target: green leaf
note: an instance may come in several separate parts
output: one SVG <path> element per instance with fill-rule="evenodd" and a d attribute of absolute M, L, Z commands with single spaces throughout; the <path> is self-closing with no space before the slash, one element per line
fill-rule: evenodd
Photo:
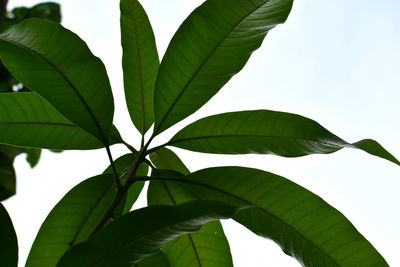
<path fill-rule="evenodd" d="M 103 144 L 107 145 L 113 118 L 114 108 L 112 92 L 105 68 L 101 60 L 93 55 L 83 40 L 73 33 L 60 25 L 47 20 L 33 19 L 28 19 L 10 28 L 0 35 L 0 56 L 4 64 L 14 77 L 47 100 L 65 117 L 78 126 L 101 140 Z"/>
<path fill-rule="evenodd" d="M 104 147 L 101 142 L 90 134 L 78 127 L 60 114 L 57 110 L 41 97 L 34 93 L 26 92 L 28 93 L 9 93 L 1 94 L 0 101 L 0 143 L 10 144 L 16 146 L 56 149 L 91 149 Z M 119 135 L 117 130 L 113 126 L 110 144 L 116 143 L 117 139 L 112 136 Z"/>
<path fill-rule="evenodd" d="M 154 98 L 155 124 L 155 134 L 159 133 L 195 112 L 217 93 L 222 86 L 235 74 L 243 68 L 253 51 L 259 48 L 268 31 L 278 24 L 283 23 L 288 16 L 294 0 L 208 0 L 190 14 L 177 31 L 170 43 L 161 63 L 156 82 Z"/>
<path fill-rule="evenodd" d="M 168 261 L 167 259 L 161 251 L 158 251 L 145 258 L 137 263 L 132 266 L 134 267 L 169 267 L 171 266 Z"/>
<path fill-rule="evenodd" d="M 196 266 L 200 267 L 215 266 L 233 266 L 229 244 L 224 233 L 221 223 L 217 220 L 204 225 L 196 232 L 183 235 L 171 241 L 161 249 L 168 259 L 171 266 L 176 267 Z M 180 204 L 198 199 L 194 194 L 178 184 L 174 183 L 170 183 L 163 182 L 150 182 L 147 198 L 148 198 L 148 205 L 170 205 L 175 206 Z"/>
<path fill-rule="evenodd" d="M 238 167 L 219 167 L 201 170 L 183 177 L 179 176 L 170 179 L 169 174 L 160 178 L 154 177 L 150 178 L 152 183 L 156 181 L 168 183 L 177 183 L 183 185 L 201 199 L 222 201 L 240 207 L 252 207 L 237 212 L 233 218 L 257 234 L 273 240 L 280 245 L 284 252 L 294 257 L 304 266 L 367 266 L 388 266 L 385 260 L 376 250 L 341 213 L 329 205 L 316 195 L 296 184 L 282 177 L 260 170 Z"/>
<path fill-rule="evenodd" d="M 182 174 L 189 174 L 190 172 L 189 170 L 175 153 L 167 148 L 162 147 L 157 150 L 149 155 L 152 162 L 158 169 L 171 170 L 178 172 Z"/>
<path fill-rule="evenodd" d="M 40 159 L 41 153 L 41 149 L 29 148 L 27 148 L 26 151 L 27 156 L 26 159 L 29 164 L 30 164 L 31 168 L 35 167 L 38 163 Z"/>
<path fill-rule="evenodd" d="M 60 23 L 61 19 L 60 5 L 56 3 L 52 2 L 44 2 L 46 3 L 41 3 L 34 6 L 30 8 L 24 7 L 17 7 L 13 9 L 10 13 L 12 14 L 7 17 L 11 17 L 14 24 L 18 23 L 25 19 L 32 18 L 39 18 L 51 20 Z"/>
<path fill-rule="evenodd" d="M 15 172 L 13 166 L 13 161 L 6 155 L 0 152 L 0 201 L 2 201 L 10 197 L 15 194 L 16 190 L 16 177 Z"/>
<path fill-rule="evenodd" d="M 224 233 L 221 223 L 218 221 L 214 221 L 202 226 L 199 231 L 181 236 L 165 245 L 162 250 L 169 260 L 172 266 L 176 267 L 195 266 L 203 267 L 210 266 L 233 266 L 229 244 Z M 170 205 L 175 206 L 190 201 L 199 199 L 195 195 L 180 185 L 176 184 L 170 184 L 163 182 L 150 183 L 147 195 L 148 205 Z M 149 155 L 153 163 L 158 169 L 172 170 L 171 175 L 175 175 L 175 172 L 186 174 L 190 173 L 186 166 L 174 152 L 164 147 Z"/>
<path fill-rule="evenodd" d="M 8 157 L 12 162 L 16 156 L 25 152 L 27 150 L 24 148 L 11 146 L 9 145 L 4 145 L 0 144 L 0 153 L 2 153 Z"/>
<path fill-rule="evenodd" d="M 122 64 L 123 68 L 125 93 L 126 101 L 129 113 L 132 121 L 141 134 L 144 134 L 150 127 L 154 121 L 153 108 L 153 98 L 155 81 L 159 65 L 159 61 L 154 34 L 150 23 L 145 11 L 141 5 L 137 0 L 120 0 L 121 18 L 120 17 L 121 30 L 121 42 L 123 50 Z"/>
<path fill-rule="evenodd" d="M 16 267 L 18 262 L 18 245 L 17 238 L 11 219 L 8 214 L 6 209 L 4 207 L 0 202 L 0 253 L 1 265 L 9 267 Z"/>
<path fill-rule="evenodd" d="M 356 148 L 363 150 L 371 154 L 388 160 L 400 166 L 400 162 L 375 141 L 371 140 L 363 140 L 354 144 L 350 144 L 328 131 L 315 121 L 295 114 L 265 110 L 249 111 L 233 112 L 215 115 L 201 119 L 187 126 L 176 134 L 167 144 L 173 146 L 199 152 L 226 154 L 246 154 L 250 153 L 271 154 L 287 157 L 296 157 L 313 154 L 323 154 L 335 152 L 345 147 Z"/>
<path fill-rule="evenodd" d="M 138 198 L 144 186 L 144 182 L 136 182 L 131 185 L 127 191 L 126 196 L 119 206 L 116 210 L 117 214 L 114 215 L 118 216 L 128 213 Z M 122 176 L 120 176 L 123 181 L 124 177 L 124 173 L 126 173 L 129 167 L 134 161 L 134 154 L 130 153 L 122 156 L 115 160 L 114 162 L 117 172 Z M 148 166 L 145 164 L 141 164 L 138 169 L 136 173 L 137 176 L 146 176 L 148 172 Z M 107 174 L 113 174 L 113 171 L 111 165 L 102 173 Z"/>
<path fill-rule="evenodd" d="M 31 8 L 30 7 L 29 17 L 34 18 L 39 18 L 46 19 L 59 23 L 61 22 L 61 18 L 60 5 L 57 3 L 51 2 L 47 2 L 45 3 L 41 3 L 36 5 Z"/>
<path fill-rule="evenodd" d="M 49 214 L 43 223 L 39 231 L 33 244 L 25 266 L 36 266 L 40 267 L 47 266 L 55 266 L 60 258 L 71 246 L 86 240 L 89 234 L 105 212 L 110 204 L 115 194 L 115 190 L 112 175 L 104 174 L 87 179 L 69 191 L 57 204 Z"/>
<path fill-rule="evenodd" d="M 204 224 L 215 219 L 229 218 L 237 210 L 229 205 L 214 201 L 193 201 L 175 207 L 167 206 L 153 206 L 133 211 L 123 216 L 109 224 L 95 234 L 92 238 L 85 242 L 77 245 L 72 248 L 62 257 L 57 266 L 61 267 L 70 266 L 112 266 L 116 267 L 123 266 L 132 266 L 132 264 L 159 250 L 164 244 L 178 236 L 187 233 L 196 231 Z"/>

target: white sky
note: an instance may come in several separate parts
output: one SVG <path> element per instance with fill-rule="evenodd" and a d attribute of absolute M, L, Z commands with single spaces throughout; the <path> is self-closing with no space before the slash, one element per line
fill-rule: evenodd
<path fill-rule="evenodd" d="M 363 0 L 339 1 L 304 0 L 296 1 L 287 22 L 273 30 L 267 37 L 261 49 L 255 52 L 242 72 L 233 78 L 217 96 L 192 117 L 184 121 L 180 126 L 206 115 L 234 110 L 253 109 L 269 109 L 296 113 L 316 120 L 328 129 L 348 141 L 353 142 L 365 138 L 374 138 L 400 159 L 399 80 L 398 71 L 400 67 L 400 3 L 395 0 L 367 1 Z M 318 194 L 348 217 L 362 234 L 377 248 L 391 266 L 400 266 L 400 214 L 399 209 L 400 167 L 356 150 L 345 150 L 329 155 L 317 155 L 294 159 L 288 159 L 271 156 L 221 156 L 188 152 L 175 149 L 192 170 L 219 165 L 239 165 L 260 168 L 282 175 Z M 99 174 L 108 165 L 105 150 L 53 154 L 45 151 L 38 166 L 31 170 L 22 156 L 16 159 L 18 194 L 4 203 L 12 218 L 18 235 L 20 248 L 20 265 L 23 265 L 37 231 L 50 210 L 69 189 L 84 179 Z M 116 105 L 115 123 L 125 139 L 138 146 L 138 136 L 130 122 L 124 101 L 122 79 L 118 1 L 94 0 L 62 0 L 63 25 L 75 32 L 87 42 L 92 51 L 104 61 L 112 83 Z M 228 222 L 223 224 L 231 246 L 235 266 L 300 266 L 297 262 L 283 254 L 274 243 L 256 236 L 234 223 Z M 141 0 L 154 27 L 160 56 L 164 53 L 170 38 L 187 15 L 203 0 Z M 9 7 L 21 5 L 29 6 L 42 1 L 26 0 L 10 0 Z M 164 134 L 155 144 L 167 139 L 180 128 L 175 127 Z M 115 158 L 127 151 L 116 145 L 112 150 Z"/>

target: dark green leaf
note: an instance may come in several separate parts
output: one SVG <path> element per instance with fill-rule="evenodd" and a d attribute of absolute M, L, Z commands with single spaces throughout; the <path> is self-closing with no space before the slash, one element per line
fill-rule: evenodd
<path fill-rule="evenodd" d="M 29 19 L 11 27 L 5 32 L 0 35 L 0 56 L 4 64 L 14 77 L 47 100 L 64 116 L 78 126 L 101 140 L 103 144 L 107 144 L 112 124 L 114 109 L 113 98 L 106 70 L 101 60 L 92 54 L 85 43 L 76 35 L 58 24 L 47 20 Z"/>
<path fill-rule="evenodd" d="M 375 249 L 342 214 L 314 194 L 298 185 L 282 177 L 260 170 L 237 167 L 218 167 L 201 170 L 183 177 L 179 176 L 172 178 L 166 177 L 160 178 L 152 177 L 152 183 L 158 179 L 165 183 L 177 183 L 183 185 L 201 199 L 222 201 L 240 207 L 253 207 L 239 211 L 232 217 L 237 221 L 257 234 L 271 239 L 280 245 L 284 252 L 296 258 L 304 266 L 388 266 L 384 259 Z"/>
<path fill-rule="evenodd" d="M 183 235 L 169 242 L 161 249 L 173 267 L 198 266 L 233 266 L 229 244 L 224 233 L 221 223 L 218 220 L 204 225 L 196 232 Z M 176 183 L 160 182 L 151 182 L 149 186 L 148 195 L 148 201 L 149 205 L 165 204 L 166 205 L 177 205 L 197 198 L 188 190 Z"/>
<path fill-rule="evenodd" d="M 242 69 L 253 51 L 259 47 L 267 33 L 275 26 L 285 21 L 291 9 L 294 0 L 209 0 L 193 11 L 180 27 L 172 39 L 161 63 L 156 82 L 154 98 L 155 122 L 155 134 L 159 133 L 188 116 L 197 110 L 216 94 L 219 90 L 231 77 Z"/>
<path fill-rule="evenodd" d="M 168 261 L 167 259 L 161 251 L 158 251 L 140 261 L 134 265 L 132 266 L 135 267 L 169 267 L 171 266 Z"/>
<path fill-rule="evenodd" d="M 112 175 L 104 174 L 86 180 L 79 184 L 69 191 L 51 211 L 42 225 L 33 244 L 25 266 L 36 266 L 40 267 L 47 266 L 55 266 L 62 255 L 72 246 L 85 240 L 91 232 L 94 227 L 105 212 L 110 204 L 115 194 L 115 190 Z"/>
<path fill-rule="evenodd" d="M 29 17 L 30 9 L 26 7 L 17 7 L 13 9 L 12 9 L 11 13 L 15 20 L 15 21 L 19 22 Z"/>
<path fill-rule="evenodd" d="M 30 9 L 30 13 L 29 16 L 31 18 L 39 18 L 46 19 L 59 23 L 61 22 L 61 18 L 60 5 L 57 3 L 51 2 L 47 2 L 45 3 L 41 3 L 34 6 Z"/>
<path fill-rule="evenodd" d="M 1 266 L 10 267 L 16 267 L 18 262 L 18 247 L 17 238 L 11 219 L 3 205 L 0 202 L 0 254 Z"/>
<path fill-rule="evenodd" d="M 400 165 L 400 161 L 398 160 L 384 148 L 377 142 L 375 140 L 369 139 L 366 139 L 359 141 L 352 144 L 351 145 L 368 153 L 388 160 L 398 165 Z"/>
<path fill-rule="evenodd" d="M 29 148 L 27 149 L 26 150 L 27 155 L 26 159 L 32 168 L 36 166 L 39 161 L 41 153 L 41 149 Z"/>
<path fill-rule="evenodd" d="M 11 145 L 6 145 L 0 144 L 0 153 L 2 153 L 8 157 L 12 162 L 16 156 L 20 154 L 25 152 L 26 150 L 25 148 L 10 146 Z"/>
<path fill-rule="evenodd" d="M 236 210 L 231 206 L 219 202 L 211 201 L 193 201 L 175 207 L 167 206 L 153 206 L 130 212 L 109 224 L 94 235 L 91 239 L 72 248 L 62 257 L 57 266 L 61 267 L 68 266 L 77 266 L 77 264 L 83 266 L 112 266 L 116 267 L 123 266 L 130 266 L 134 263 L 157 251 L 165 244 L 169 241 L 180 235 L 198 230 L 204 224 L 215 219 L 229 218 Z"/>
<path fill-rule="evenodd" d="M 118 216 L 128 213 L 138 198 L 144 186 L 144 182 L 135 182 L 128 190 L 125 197 L 116 210 L 115 215 Z M 126 173 L 129 167 L 134 161 L 134 154 L 127 154 L 118 158 L 114 162 L 117 172 L 121 175 L 121 179 L 124 180 L 124 173 Z M 137 176 L 146 176 L 148 172 L 148 166 L 144 164 L 141 164 L 138 169 L 136 173 Z M 112 167 L 110 166 L 102 173 L 109 174 L 113 174 Z"/>
<path fill-rule="evenodd" d="M 171 241 L 161 249 L 166 256 L 171 266 L 176 267 L 196 266 L 200 267 L 215 266 L 233 266 L 229 244 L 224 233 L 221 223 L 218 220 L 204 225 L 196 232 L 183 235 Z M 199 200 L 194 194 L 180 185 L 175 183 L 159 182 L 150 182 L 147 196 L 148 200 L 148 205 L 170 205 L 175 206 L 190 201 Z M 189 173 L 186 167 L 174 152 L 166 149 L 161 149 L 163 157 L 156 157 L 161 160 L 154 163 L 157 168 L 166 167 L 173 169 L 183 170 L 185 173 Z M 170 172 L 171 175 L 177 174 L 174 172 Z"/>
<path fill-rule="evenodd" d="M 152 28 L 148 18 L 141 4 L 136 0 L 120 0 L 121 17 L 120 21 L 121 27 L 121 42 L 123 50 L 123 55 L 122 62 L 124 78 L 125 95 L 129 113 L 134 124 L 140 133 L 144 134 L 150 127 L 154 121 L 153 108 L 153 102 L 154 86 L 159 64 L 159 60 L 154 36 Z"/>
<path fill-rule="evenodd" d="M 101 142 L 90 134 L 81 129 L 61 115 L 57 110 L 41 97 L 34 93 L 25 92 L 27 93 L 6 93 L 1 95 L 0 100 L 0 143 L 4 143 L 19 146 L 56 149 L 91 149 L 103 147 Z M 112 144 L 116 142 L 118 138 L 111 138 L 119 132 L 113 126 L 110 143 Z"/>
<path fill-rule="evenodd" d="M 15 172 L 13 166 L 13 161 L 6 155 L 0 152 L 0 201 L 2 201 L 6 199 L 15 194 L 16 188 L 16 179 Z"/>
<path fill-rule="evenodd" d="M 321 154 L 332 153 L 345 147 L 358 148 L 371 154 L 388 160 L 400 166 L 400 162 L 396 159 L 375 141 L 371 140 L 365 140 L 352 144 L 348 143 L 330 132 L 313 120 L 294 114 L 265 110 L 249 111 L 233 112 L 215 115 L 201 119 L 187 126 L 175 135 L 167 144 L 186 149 L 199 152 L 227 154 L 245 154 L 249 153 L 272 154 L 287 157 L 296 157 L 318 153 Z"/>
<path fill-rule="evenodd" d="M 182 174 L 189 174 L 190 172 L 189 170 L 180 159 L 174 152 L 166 148 L 161 147 L 157 150 L 149 155 L 152 162 L 158 169 L 171 170 L 173 170 Z"/>

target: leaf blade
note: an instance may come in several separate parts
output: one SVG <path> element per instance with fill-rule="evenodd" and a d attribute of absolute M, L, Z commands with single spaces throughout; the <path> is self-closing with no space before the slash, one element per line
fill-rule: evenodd
<path fill-rule="evenodd" d="M 155 81 L 159 65 L 159 60 L 153 30 L 145 11 L 141 5 L 137 0 L 123 0 L 120 2 L 121 16 L 120 20 L 121 30 L 121 42 L 123 49 L 123 56 L 122 60 L 124 80 L 124 85 L 126 101 L 129 113 L 132 121 L 141 134 L 144 134 L 150 127 L 154 121 L 153 108 L 153 98 Z"/>
<path fill-rule="evenodd" d="M 184 186 L 202 199 L 220 201 L 241 207 L 250 207 L 236 212 L 233 218 L 257 234 L 272 239 L 281 246 L 285 253 L 294 257 L 305 266 L 356 266 L 362 262 L 370 262 L 372 266 L 388 266 L 385 260 L 379 253 L 354 227 L 342 214 L 313 193 L 282 177 L 259 170 L 240 167 L 217 167 L 198 171 L 183 177 L 178 176 L 168 179 L 168 175 L 161 178 L 151 177 L 152 183 L 156 180 L 171 183 L 178 183 Z"/>
<path fill-rule="evenodd" d="M 2 265 L 11 267 L 15 266 L 16 267 L 18 263 L 18 246 L 17 237 L 10 217 L 7 212 L 2 203 L 0 203 L 0 234 L 1 238 L 0 243 L 0 256 Z"/>
<path fill-rule="evenodd" d="M 104 174 L 87 179 L 69 191 L 57 204 L 49 214 L 43 223 L 35 239 L 27 259 L 26 266 L 55 266 L 60 257 L 74 244 L 84 241 L 88 237 L 93 227 L 98 221 L 106 210 L 111 202 L 114 195 L 112 175 Z"/>
<path fill-rule="evenodd" d="M 1 152 L 0 153 L 0 201 L 2 201 L 10 197 L 15 194 L 16 190 L 16 177 L 15 172 L 13 166 L 13 161 L 6 155 Z"/>
<path fill-rule="evenodd" d="M 86 44 L 76 35 L 58 24 L 47 20 L 33 19 L 28 19 L 12 27 L 0 35 L 0 55 L 4 64 L 13 75 L 24 84 L 47 100 L 61 112 L 64 116 L 83 129 L 100 139 L 103 143 L 107 145 L 113 118 L 114 107 L 110 84 L 103 63 L 91 53 Z M 62 45 L 66 43 L 70 44 L 68 46 Z"/>
<path fill-rule="evenodd" d="M 27 92 L 22 93 L 5 93 L 0 96 L 0 143 L 17 146 L 37 148 L 60 149 L 64 150 L 69 149 L 93 149 L 103 147 L 102 143 L 95 137 L 81 129 L 63 116 L 52 106 L 45 100 L 35 93 Z M 112 145 L 117 140 L 111 140 Z"/>
<path fill-rule="evenodd" d="M 180 27 L 171 41 L 161 63 L 157 77 L 154 98 L 155 124 L 154 134 L 158 134 L 196 111 L 212 97 L 233 75 L 241 70 L 254 50 L 260 46 L 267 32 L 275 26 L 285 21 L 290 11 L 293 0 L 258 0 L 254 1 L 240 0 L 226 1 L 210 0 L 205 2 L 193 12 L 189 16 Z"/>
<path fill-rule="evenodd" d="M 272 154 L 285 157 L 298 157 L 313 154 L 323 154 L 332 153 L 346 147 L 351 148 L 357 148 L 371 154 L 390 161 L 400 166 L 400 162 L 375 141 L 370 139 L 364 140 L 351 144 L 333 134 L 314 121 L 296 114 L 266 110 L 253 110 L 251 111 L 245 111 L 224 113 L 203 118 L 187 126 L 177 133 L 167 144 L 173 146 L 198 152 L 228 154 L 246 154 L 250 153 L 267 154 Z"/>
<path fill-rule="evenodd" d="M 134 263 L 157 251 L 163 245 L 175 237 L 181 234 L 191 232 L 199 229 L 199 227 L 209 221 L 222 218 L 226 218 L 232 215 L 235 209 L 228 205 L 217 202 L 199 201 L 195 201 L 186 203 L 176 207 L 166 206 L 153 206 L 137 210 L 129 213 L 114 221 L 94 235 L 91 239 L 72 248 L 62 257 L 57 266 L 61 267 L 66 266 L 73 266 L 77 263 L 84 265 L 94 264 L 97 266 L 130 266 Z M 139 227 L 142 231 L 136 231 Z"/>
<path fill-rule="evenodd" d="M 216 266 L 233 266 L 232 258 L 228 241 L 224 233 L 221 223 L 217 220 L 204 225 L 196 232 L 183 235 L 169 242 L 161 248 L 162 251 L 168 259 L 169 263 L 174 267 L 197 266 L 201 267 Z M 175 206 L 187 202 L 200 199 L 191 192 L 182 186 L 165 182 L 156 183 L 150 182 L 147 197 L 149 206 L 154 205 L 168 205 Z"/>
<path fill-rule="evenodd" d="M 164 147 L 160 148 L 154 152 L 150 153 L 149 157 L 152 162 L 158 169 L 171 170 L 178 172 L 182 174 L 189 174 L 190 172 L 189 170 L 177 155 L 172 151 L 171 150 Z"/>

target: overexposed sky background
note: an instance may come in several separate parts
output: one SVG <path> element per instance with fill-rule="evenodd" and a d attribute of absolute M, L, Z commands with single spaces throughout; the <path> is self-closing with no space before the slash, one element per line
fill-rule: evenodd
<path fill-rule="evenodd" d="M 400 159 L 400 105 L 400 80 L 398 72 L 400 68 L 400 2 L 395 0 L 368 1 L 362 0 L 345 1 L 296 0 L 287 22 L 277 27 L 268 35 L 261 48 L 253 54 L 246 67 L 227 84 L 218 95 L 193 116 L 163 134 L 163 138 L 156 139 L 154 145 L 168 139 L 182 126 L 201 117 L 226 111 L 252 109 L 269 109 L 296 113 L 316 120 L 329 130 L 350 142 L 372 137 Z M 237 156 L 225 156 L 196 153 L 174 149 L 184 160 L 191 170 L 220 165 L 239 165 L 264 169 L 286 177 L 319 195 L 347 216 L 361 233 L 377 248 L 391 266 L 400 266 L 400 211 L 400 167 L 362 152 L 348 149 L 329 155 L 316 155 L 293 159 L 259 155 Z M 30 247 L 41 224 L 51 209 L 67 191 L 84 179 L 101 173 L 108 164 L 105 150 L 90 151 L 71 151 L 56 154 L 45 151 L 38 166 L 34 169 L 29 168 L 23 156 L 16 159 L 17 181 L 17 195 L 6 201 L 5 205 L 13 220 L 19 240 L 20 252 L 20 267 L 24 264 Z M 139 136 L 130 121 L 124 101 L 122 77 L 119 23 L 119 1 L 93 0 L 62 0 L 63 25 L 75 32 L 87 42 L 93 53 L 104 61 L 112 84 L 116 106 L 114 121 L 125 139 L 138 147 Z M 233 222 L 224 222 L 225 230 L 230 242 L 235 266 L 300 266 L 297 262 L 283 254 L 278 246 L 272 242 L 258 237 Z M 155 31 L 159 54 L 163 55 L 173 34 L 185 18 L 203 0 L 141 0 Z M 30 6 L 40 2 L 36 0 L 9 0 L 9 9 L 15 6 Z M 113 146 L 114 158 L 127 152 L 122 146 Z"/>

